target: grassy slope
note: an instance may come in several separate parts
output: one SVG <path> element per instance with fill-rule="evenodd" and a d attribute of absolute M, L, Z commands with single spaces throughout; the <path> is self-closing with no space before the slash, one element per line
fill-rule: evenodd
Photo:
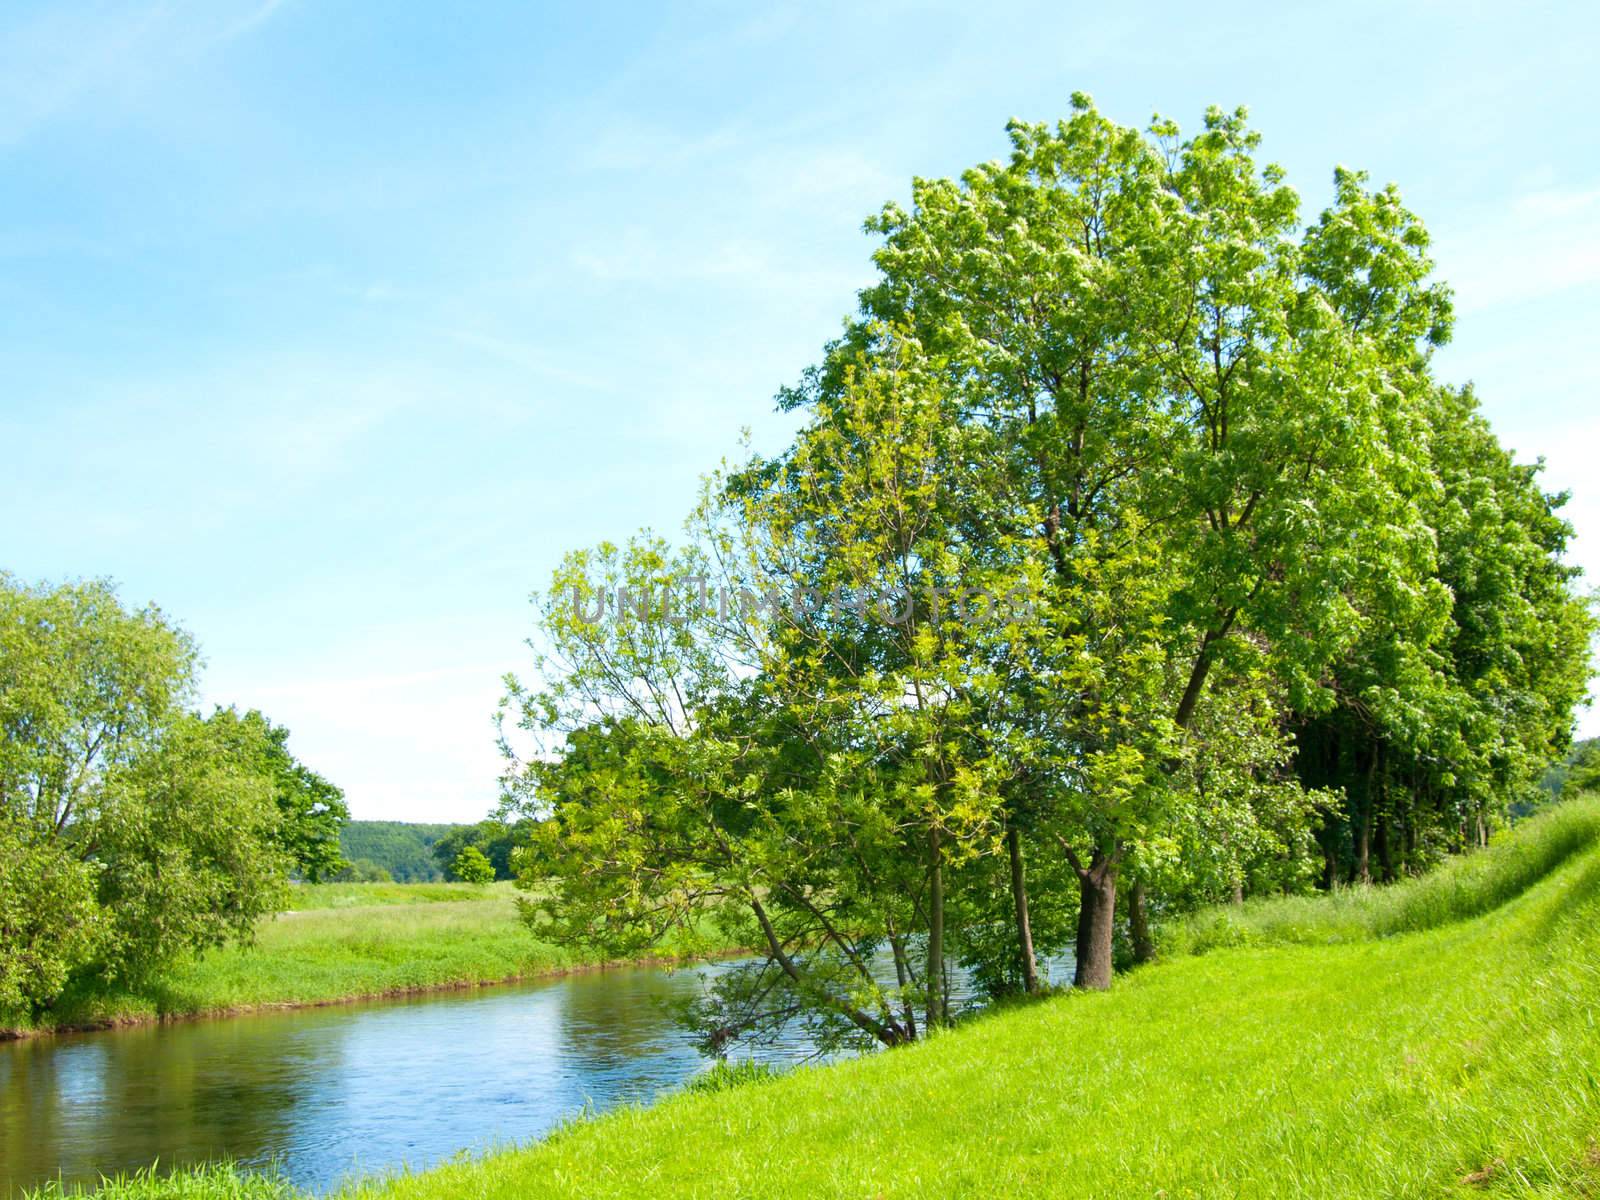
<path fill-rule="evenodd" d="M 460 884 L 332 884 L 296 888 L 293 910 L 261 925 L 254 946 L 225 948 L 175 968 L 140 993 L 66 997 L 53 1018 L 63 1028 L 316 1003 L 424 989 L 501 981 L 595 965 L 596 958 L 536 940 L 519 921 L 510 883 L 478 888 Z M 683 945 L 683 953 L 706 948 Z"/>
<path fill-rule="evenodd" d="M 1109 994 L 1067 996 L 987 1019 L 921 1046 L 711 1095 L 685 1095 L 584 1123 L 533 1147 L 367 1187 L 363 1195 L 398 1200 L 452 1197 L 588 1197 L 1191 1196 L 1327 1197 L 1476 1195 L 1573 1196 L 1600 1192 L 1600 847 L 1572 830 L 1600 828 L 1600 807 L 1593 801 L 1552 814 L 1506 845 L 1441 877 L 1376 894 L 1335 899 L 1320 914 L 1302 901 L 1259 906 L 1250 913 L 1251 946 L 1218 948 L 1125 978 Z M 1453 919 L 1505 901 L 1484 916 Z"/>
<path fill-rule="evenodd" d="M 1429 874 L 1385 888 L 1352 887 L 1332 894 L 1276 898 L 1208 909 L 1159 931 L 1165 958 L 1205 952 L 1225 946 L 1288 944 L 1314 945 L 1363 940 L 1431 929 L 1487 913 L 1514 899 L 1572 857 L 1600 843 L 1600 796 L 1551 808 L 1500 837 L 1488 853 L 1456 857 Z"/>

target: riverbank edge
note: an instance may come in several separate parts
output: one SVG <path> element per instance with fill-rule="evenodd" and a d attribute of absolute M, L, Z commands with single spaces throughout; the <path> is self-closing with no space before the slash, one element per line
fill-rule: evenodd
<path fill-rule="evenodd" d="M 399 987 L 306 1000 L 262 1002 L 191 1011 L 155 1014 L 121 1014 L 85 1021 L 30 1027 L 0 1027 L 0 1043 L 11 1043 L 63 1035 L 113 1031 L 140 1027 L 248 1017 L 274 1013 L 353 1005 L 427 995 L 476 990 L 623 969 L 653 967 L 679 967 L 739 958 L 752 952 L 749 948 L 737 947 L 690 955 L 659 954 L 549 967 L 488 979 L 471 979 Z"/>

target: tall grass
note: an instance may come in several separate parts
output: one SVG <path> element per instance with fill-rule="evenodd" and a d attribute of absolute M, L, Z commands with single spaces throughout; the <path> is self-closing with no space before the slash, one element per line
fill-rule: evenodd
<path fill-rule="evenodd" d="M 442 882 L 428 883 L 335 883 L 292 885 L 288 907 L 291 911 L 482 900 L 499 896 L 514 895 L 514 884 L 504 881 L 488 885 Z"/>
<path fill-rule="evenodd" d="M 100 1200 L 295 1200 L 300 1194 L 285 1182 L 273 1176 L 238 1172 L 230 1164 L 217 1164 L 191 1168 L 167 1174 L 154 1167 L 129 1175 L 104 1179 L 98 1186 L 87 1188 L 52 1183 L 26 1194 L 25 1200 L 65 1200 L 92 1194 Z"/>
<path fill-rule="evenodd" d="M 1195 954 L 1229 946 L 1284 944 L 1323 944 L 1364 940 L 1432 929 L 1487 913 L 1510 901 L 1578 853 L 1600 842 L 1600 796 L 1591 795 L 1550 808 L 1509 830 L 1484 851 L 1454 857 L 1429 874 L 1381 887 L 1361 886 L 1342 888 L 1330 895 L 1279 897 L 1211 908 L 1162 925 L 1157 932 L 1158 949 L 1164 958 Z"/>

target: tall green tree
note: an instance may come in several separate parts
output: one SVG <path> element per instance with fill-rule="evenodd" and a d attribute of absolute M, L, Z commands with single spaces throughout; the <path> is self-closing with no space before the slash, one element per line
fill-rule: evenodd
<path fill-rule="evenodd" d="M 0 574 L 0 805 L 15 818 L 28 819 L 53 836 L 67 836 L 75 821 L 92 815 L 95 799 L 108 776 L 126 767 L 159 738 L 193 695 L 196 652 L 192 640 L 154 607 L 126 610 L 109 582 L 87 581 L 59 585 L 28 585 L 7 574 Z"/>
<path fill-rule="evenodd" d="M 516 756 L 508 780 L 511 806 L 539 819 L 533 845 L 518 854 L 528 919 L 549 937 L 630 953 L 715 925 L 723 937 L 767 950 L 753 969 L 723 976 L 707 1010 L 694 1014 L 713 1047 L 792 1017 L 807 1022 L 823 1046 L 861 1039 L 894 1046 L 917 1036 L 921 990 L 908 976 L 903 986 L 881 987 L 872 976 L 872 955 L 892 920 L 879 905 L 906 906 L 904 880 L 881 881 L 855 864 L 894 860 L 882 847 L 900 844 L 899 831 L 882 821 L 874 782 L 852 774 L 837 741 L 817 742 L 815 725 L 798 723 L 788 697 L 758 670 L 772 615 L 754 592 L 729 604 L 693 598 L 707 565 L 704 552 L 673 552 L 655 538 L 570 555 L 539 602 L 540 688 L 510 680 L 505 717 L 508 753 L 519 734 L 534 738 L 533 749 Z M 901 967 L 914 968 L 904 939 Z"/>
<path fill-rule="evenodd" d="M 991 991 L 1037 989 L 1040 956 L 1071 940 L 1079 987 L 1110 984 L 1121 886 L 1135 958 L 1151 953 L 1150 912 L 1307 884 L 1320 837 L 1328 882 L 1347 856 L 1355 878 L 1424 860 L 1443 833 L 1481 842 L 1496 809 L 1560 749 L 1586 678 L 1590 616 L 1573 594 L 1558 503 L 1495 443 L 1469 397 L 1434 381 L 1430 355 L 1450 334 L 1449 290 L 1432 280 L 1426 230 L 1393 190 L 1338 170 L 1332 203 L 1310 224 L 1241 112 L 1210 111 L 1192 136 L 1159 118 L 1142 131 L 1113 124 L 1077 95 L 1070 118 L 1054 126 L 1013 124 L 1011 159 L 913 186 L 911 207 L 888 206 L 874 221 L 879 275 L 844 334 L 779 402 L 805 418 L 787 451 L 743 463 L 713 480 L 685 553 L 648 539 L 569 556 L 541 610 L 541 688 L 510 687 L 507 710 L 524 732 L 556 735 L 511 773 L 512 792 L 543 821 L 534 858 L 559 881 L 533 912 L 564 936 L 633 947 L 711 919 L 767 948 L 763 958 L 726 976 L 698 1011 L 712 1044 L 785 1018 L 813 1020 L 824 1034 L 898 1044 L 950 1019 L 948 971 L 959 960 Z M 716 570 L 728 594 L 668 603 L 668 586 Z M 1026 613 L 992 618 L 997 596 L 1026 595 Z"/>
<path fill-rule="evenodd" d="M 1275 698 L 1316 711 L 1328 706 L 1324 672 L 1361 630 L 1356 594 L 1375 575 L 1397 577 L 1425 593 L 1430 541 L 1415 496 L 1426 427 L 1414 384 L 1427 345 L 1445 335 L 1447 296 L 1426 284 L 1420 244 L 1339 216 L 1369 203 L 1359 189 L 1343 188 L 1322 233 L 1302 233 L 1296 196 L 1276 167 L 1259 165 L 1243 113 L 1213 110 L 1193 137 L 1158 119 L 1144 133 L 1109 122 L 1079 95 L 1072 118 L 1055 126 L 1013 124 L 1011 161 L 975 167 L 959 180 L 917 180 L 910 211 L 890 205 L 878 219 L 880 281 L 862 294 L 862 316 L 786 403 L 825 406 L 861 354 L 888 354 L 877 331 L 886 324 L 910 328 L 960 396 L 959 419 L 993 433 L 1006 479 L 990 535 L 1031 530 L 1030 552 L 1046 571 L 1044 609 L 1056 615 L 1058 652 L 1040 659 L 1042 676 L 1088 650 L 1093 661 L 1082 687 L 1063 704 L 1059 689 L 1036 689 L 1056 744 L 1032 808 L 1056 813 L 1056 837 L 1080 881 L 1079 983 L 1101 987 L 1108 981 L 1117 874 L 1144 841 L 1167 842 L 1189 809 L 1193 762 L 1231 745 L 1194 736 L 1206 700 L 1270 718 Z M 1398 265 L 1405 299 L 1384 301 L 1411 323 L 1364 326 L 1339 310 L 1364 270 L 1378 276 Z M 1122 591 L 1111 630 L 1085 593 L 1110 587 Z M 1270 702 L 1217 695 L 1221 682 Z"/>
<path fill-rule="evenodd" d="M 1595 625 L 1589 607 L 1574 587 L 1579 572 L 1563 559 L 1571 529 L 1558 513 L 1566 497 L 1546 494 L 1538 486 L 1538 465 L 1519 465 L 1495 438 L 1470 391 L 1435 388 L 1428 394 L 1430 477 L 1421 501 L 1436 542 L 1435 571 L 1443 597 L 1423 610 L 1395 602 L 1369 604 L 1363 636 L 1330 672 L 1337 705 L 1319 717 L 1296 716 L 1297 769 L 1304 779 L 1342 791 L 1342 802 L 1329 807 L 1319 836 L 1324 858 L 1323 882 L 1387 880 L 1432 864 L 1445 852 L 1481 845 L 1514 805 L 1531 800 L 1541 773 L 1564 749 L 1589 676 L 1587 645 Z"/>

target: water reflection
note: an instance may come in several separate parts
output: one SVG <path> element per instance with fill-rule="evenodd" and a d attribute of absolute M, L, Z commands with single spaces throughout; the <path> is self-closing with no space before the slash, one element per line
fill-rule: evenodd
<path fill-rule="evenodd" d="M 589 1106 L 600 1110 L 680 1084 L 704 1065 L 686 1036 L 671 1023 L 664 1002 L 702 986 L 700 971 L 622 969 L 487 990 L 39 1040 L 0 1046 L 0 1192 L 57 1176 L 77 1182 L 159 1161 L 171 1165 L 228 1156 L 253 1167 L 276 1162 L 303 1187 L 326 1188 L 348 1172 L 428 1165 L 453 1154 L 536 1137 Z M 793 1061 L 805 1056 L 805 1046 L 789 1041 L 762 1052 L 766 1059 Z"/>

